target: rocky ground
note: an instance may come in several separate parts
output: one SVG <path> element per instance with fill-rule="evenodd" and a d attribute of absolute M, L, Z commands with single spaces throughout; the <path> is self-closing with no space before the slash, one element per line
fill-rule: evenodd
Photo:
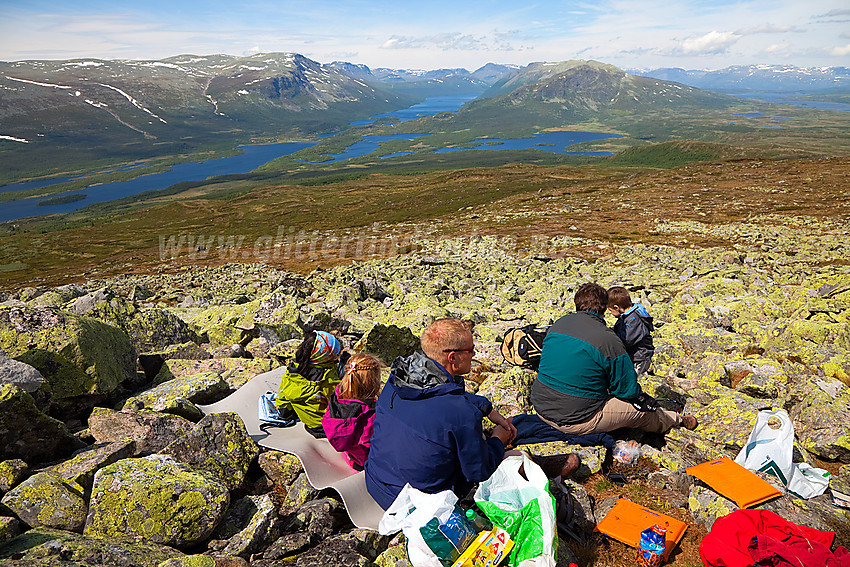
<path fill-rule="evenodd" d="M 724 454 L 734 458 L 749 435 L 759 409 L 783 408 L 793 419 L 797 440 L 796 458 L 833 472 L 833 485 L 850 482 L 850 242 L 845 220 L 767 214 L 725 224 L 657 219 L 651 230 L 681 244 L 613 244 L 590 238 L 558 238 L 539 243 L 530 254 L 517 250 L 514 240 L 499 237 L 419 238 L 415 253 L 320 269 L 304 277 L 260 264 L 189 267 L 169 273 L 121 276 L 52 288 L 25 288 L 0 297 L 0 472 L 0 559 L 8 565 L 285 565 L 405 565 L 403 540 L 352 527 L 337 495 L 311 489 L 294 457 L 256 447 L 235 415 L 203 416 L 196 406 L 221 399 L 255 375 L 280 365 L 298 342 L 304 325 L 338 332 L 348 349 L 373 351 L 387 361 L 416 347 L 415 338 L 433 317 L 456 316 L 473 320 L 478 354 L 467 388 L 489 397 L 504 415 L 528 413 L 532 372 L 505 364 L 498 349 L 506 329 L 526 323 L 547 323 L 573 309 L 572 293 L 583 282 L 626 286 L 655 317 L 657 354 L 642 387 L 659 399 L 700 418 L 697 431 L 674 430 L 664 439 L 623 430 L 617 437 L 639 441 L 642 459 L 632 469 L 613 463 L 602 447 L 571 447 L 558 443 L 524 447 L 541 455 L 576 450 L 583 455 L 583 468 L 569 486 L 579 506 L 579 525 L 587 531 L 608 512 L 616 496 L 625 496 L 686 521 L 690 527 L 671 564 L 700 566 L 697 545 L 715 519 L 736 509 L 735 504 L 692 480 L 683 469 Z M 765 476 L 783 495 L 763 506 L 793 522 L 836 532 L 838 544 L 850 545 L 847 513 L 832 505 L 829 494 L 805 501 L 786 491 L 776 478 Z M 584 546 L 562 535 L 558 564 L 632 565 L 633 552 L 596 534 Z M 603 475 L 613 467 L 626 474 L 626 486 L 612 485 Z M 726 246 L 697 248 L 681 240 L 720 239 Z M 561 250 L 596 250 L 596 254 L 566 255 Z"/>

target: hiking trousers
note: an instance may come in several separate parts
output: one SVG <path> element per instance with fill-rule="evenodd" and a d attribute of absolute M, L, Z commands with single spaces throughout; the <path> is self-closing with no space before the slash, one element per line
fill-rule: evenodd
<path fill-rule="evenodd" d="M 573 435 L 608 432 L 621 428 L 633 428 L 655 433 L 665 433 L 674 427 L 682 426 L 682 416 L 677 413 L 659 407 L 655 412 L 643 412 L 636 409 L 631 403 L 615 398 L 610 398 L 605 404 L 602 409 L 588 420 L 579 424 L 559 425 L 540 416 L 543 421 L 562 432 Z"/>

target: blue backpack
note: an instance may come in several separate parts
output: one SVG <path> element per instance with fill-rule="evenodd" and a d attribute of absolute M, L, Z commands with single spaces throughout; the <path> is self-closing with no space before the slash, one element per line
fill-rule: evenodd
<path fill-rule="evenodd" d="M 284 419 L 281 415 L 274 401 L 275 395 L 270 392 L 268 392 L 259 396 L 258 403 L 258 417 L 260 424 L 260 429 L 264 431 L 269 427 L 288 427 L 294 425 L 296 421 L 295 419 Z"/>

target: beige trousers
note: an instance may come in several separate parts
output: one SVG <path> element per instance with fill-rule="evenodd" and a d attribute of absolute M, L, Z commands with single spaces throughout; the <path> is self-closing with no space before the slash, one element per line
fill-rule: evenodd
<path fill-rule="evenodd" d="M 559 425 L 540 416 L 546 423 L 565 433 L 573 435 L 580 435 L 613 431 L 620 428 L 633 428 L 656 433 L 665 433 L 671 429 L 682 425 L 682 416 L 674 412 L 660 408 L 654 412 L 642 412 L 636 409 L 631 403 L 615 398 L 610 398 L 601 410 L 584 423 L 569 425 Z"/>

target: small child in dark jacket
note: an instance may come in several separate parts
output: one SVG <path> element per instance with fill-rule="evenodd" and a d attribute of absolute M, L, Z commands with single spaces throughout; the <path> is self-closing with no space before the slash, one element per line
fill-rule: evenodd
<path fill-rule="evenodd" d="M 648 370 L 655 350 L 651 334 L 654 329 L 652 318 L 641 304 L 633 304 L 627 289 L 616 285 L 608 290 L 608 309 L 617 319 L 613 327 L 614 331 L 622 341 L 634 365 L 635 373 L 639 376 Z"/>
<path fill-rule="evenodd" d="M 360 353 L 352 356 L 347 361 L 342 379 L 330 397 L 327 410 L 322 418 L 322 426 L 329 442 L 338 451 L 343 453 L 352 468 L 359 471 L 363 469 L 370 449 L 375 409 L 375 402 L 381 390 L 380 370 L 384 365 L 379 359 L 369 354 Z"/>

